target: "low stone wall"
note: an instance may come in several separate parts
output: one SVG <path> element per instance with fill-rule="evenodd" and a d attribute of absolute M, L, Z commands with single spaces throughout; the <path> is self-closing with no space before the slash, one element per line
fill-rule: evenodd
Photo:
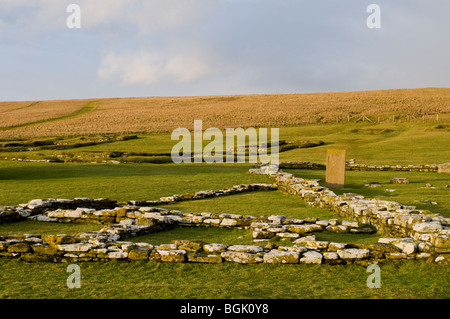
<path fill-rule="evenodd" d="M 314 217 L 299 219 L 280 215 L 256 216 L 232 214 L 188 213 L 158 207 L 134 205 L 136 201 L 118 203 L 104 199 L 44 200 L 35 200 L 11 210 L 23 217 L 45 222 L 99 223 L 105 225 L 98 231 L 77 234 L 70 236 L 62 234 L 42 237 L 36 234 L 0 236 L 0 257 L 13 258 L 28 261 L 63 262 L 120 260 L 133 261 L 215 263 L 228 262 L 245 263 L 322 264 L 345 264 L 354 263 L 365 265 L 372 263 L 397 262 L 424 259 L 440 263 L 448 263 L 450 250 L 448 243 L 450 219 L 425 211 L 416 210 L 414 206 L 405 206 L 395 202 L 368 199 L 356 194 L 337 195 L 329 189 L 320 186 L 317 181 L 304 179 L 280 171 L 269 176 L 276 184 L 256 184 L 236 186 L 226 191 L 218 191 L 221 195 L 260 189 L 272 190 L 278 188 L 303 199 L 311 206 L 329 209 L 345 219 L 320 220 Z M 170 229 L 176 226 L 195 227 L 243 228 L 251 230 L 252 237 L 259 245 L 231 245 L 198 241 L 176 240 L 169 244 L 155 245 L 147 243 L 136 243 L 124 240 L 140 235 Z M 314 233 L 325 230 L 345 233 L 372 233 L 376 231 L 389 237 L 379 239 L 378 244 L 350 244 L 316 240 Z M 193 199 L 203 196 L 216 196 L 212 190 L 185 197 L 177 195 L 163 202 Z M 85 204 L 89 207 L 73 207 Z"/>
<path fill-rule="evenodd" d="M 235 185 L 232 187 L 219 190 L 205 190 L 192 193 L 178 194 L 161 198 L 153 201 L 134 200 L 126 202 L 119 202 L 112 200 L 102 198 L 98 199 L 85 198 L 63 199 L 32 199 L 28 203 L 20 204 L 17 207 L 13 206 L 0 206 L 0 224 L 10 222 L 15 222 L 23 220 L 30 216 L 40 214 L 45 211 L 59 209 L 66 210 L 80 208 L 87 208 L 96 210 L 107 209 L 112 209 L 116 211 L 117 207 L 130 205 L 139 206 L 160 206 L 174 202 L 190 200 L 197 200 L 207 198 L 237 194 L 253 191 L 268 191 L 277 189 L 277 185 L 273 184 L 258 184 L 245 184 Z"/>
<path fill-rule="evenodd" d="M 257 263 L 306 264 L 343 264 L 356 263 L 364 265 L 375 262 L 379 263 L 391 261 L 399 261 L 409 259 L 425 259 L 434 258 L 429 252 L 411 253 L 404 249 L 388 244 L 360 245 L 353 245 L 315 240 L 314 236 L 303 237 L 296 240 L 293 246 L 277 246 L 270 243 L 264 247 L 256 245 L 230 245 L 215 243 L 206 243 L 199 241 L 173 240 L 171 244 L 153 245 L 146 243 L 136 243 L 118 240 L 122 233 L 139 233 L 152 226 L 115 225 L 93 233 L 83 233 L 75 236 L 61 235 L 52 235 L 42 238 L 36 235 L 0 236 L 0 257 L 15 258 L 30 262 L 79 262 L 116 260 L 133 261 L 214 263 L 231 262 L 246 264 Z"/>
<path fill-rule="evenodd" d="M 258 263 L 343 264 L 356 263 L 364 265 L 374 262 L 378 263 L 416 259 L 429 259 L 438 262 L 445 260 L 434 251 L 432 246 L 406 238 L 400 239 L 381 238 L 378 244 L 365 245 L 359 244 L 349 244 L 315 240 L 314 233 L 323 230 L 339 232 L 362 233 L 374 233 L 374 228 L 352 221 L 335 219 L 319 220 L 313 217 L 301 219 L 289 218 L 281 215 L 263 216 L 255 216 L 231 214 L 216 214 L 206 213 L 194 214 L 154 207 L 145 207 L 130 206 L 120 207 L 115 210 L 98 210 L 83 208 L 72 210 L 51 210 L 39 215 L 28 217 L 37 220 L 49 222 L 85 222 L 91 219 L 86 216 L 98 216 L 98 222 L 107 223 L 114 220 L 104 218 L 119 217 L 120 222 L 116 224 L 108 224 L 98 231 L 69 236 L 64 234 L 47 236 L 27 235 L 0 236 L 0 256 L 30 261 L 64 262 L 117 260 L 130 261 L 187 262 L 214 263 L 228 262 L 245 263 Z M 166 230 L 176 226 L 184 226 L 233 228 L 234 227 L 250 229 L 255 242 L 262 242 L 266 246 L 252 245 L 230 245 L 197 241 L 174 241 L 170 244 L 154 245 L 147 243 L 135 243 L 121 240 L 147 233 Z M 266 240 L 276 238 L 284 240 L 293 241 L 291 245 L 276 245 Z"/>
<path fill-rule="evenodd" d="M 278 185 L 279 189 L 295 196 L 301 197 L 308 205 L 316 207 L 328 209 L 340 217 L 356 221 L 360 223 L 369 224 L 375 227 L 378 233 L 394 238 L 405 237 L 415 241 L 419 245 L 431 245 L 435 251 L 443 253 L 450 253 L 450 248 L 449 236 L 450 234 L 450 218 L 445 218 L 439 214 L 434 214 L 426 210 L 417 210 L 415 206 L 409 206 L 400 204 L 396 202 L 374 199 L 367 199 L 361 195 L 350 193 L 345 193 L 342 195 L 337 195 L 328 188 L 320 186 L 317 181 L 299 178 L 291 174 L 280 171 L 276 174 L 267 175 Z"/>
<path fill-rule="evenodd" d="M 17 206 L 0 206 L 0 224 L 5 223 L 16 222 L 24 220 L 28 217 L 39 214 L 47 210 L 54 209 L 75 209 L 78 207 L 84 207 L 96 209 L 102 209 L 113 208 L 117 206 L 117 201 L 106 199 L 74 198 L 76 199 L 35 199 L 31 200 L 27 203 L 21 204 Z"/>
<path fill-rule="evenodd" d="M 346 163 L 346 170 L 371 171 L 409 171 L 432 172 L 438 172 L 439 165 L 432 164 L 430 165 L 425 164 L 421 165 L 408 165 L 404 166 L 400 165 L 376 165 L 364 164 Z M 305 162 L 282 162 L 278 165 L 280 169 L 303 169 L 322 170 L 326 170 L 326 164 L 321 163 Z M 257 166 L 254 168 L 258 168 Z"/>

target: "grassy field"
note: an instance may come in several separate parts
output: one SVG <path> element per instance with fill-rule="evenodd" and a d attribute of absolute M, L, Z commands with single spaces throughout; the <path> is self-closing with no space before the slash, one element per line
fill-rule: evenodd
<path fill-rule="evenodd" d="M 344 266 L 310 265 L 281 265 L 259 264 L 254 265 L 226 264 L 213 265 L 193 264 L 129 263 L 111 262 L 103 264 L 89 263 L 81 263 L 81 289 L 68 289 L 66 285 L 67 275 L 67 264 L 30 264 L 22 262 L 0 260 L 0 279 L 2 283 L 0 290 L 0 298 L 80 298 L 87 299 L 98 298 L 133 299 L 146 298 L 157 299 L 162 298 L 175 299 L 220 298 L 229 299 L 244 298 L 287 299 L 336 298 L 340 299 L 369 298 L 397 299 L 418 298 L 424 299 L 449 298 L 449 267 L 431 264 L 409 262 L 401 265 L 386 265 L 381 267 L 381 288 L 367 288 L 366 283 L 369 274 L 364 267 L 354 265 Z"/>
<path fill-rule="evenodd" d="M 225 96 L 177 97 L 128 98 L 120 99 L 96 99 L 95 107 L 87 112 L 81 112 L 75 117 L 62 117 L 61 115 L 72 114 L 86 106 L 92 100 L 49 101 L 29 102 L 31 106 L 25 108 L 22 102 L 18 102 L 16 109 L 11 102 L 0 103 L 0 112 L 3 111 L 0 126 L 5 128 L 25 123 L 36 123 L 12 129 L 0 130 L 0 138 L 59 136 L 86 134 L 142 132 L 152 133 L 157 132 L 169 132 L 178 127 L 192 129 L 194 120 L 203 120 L 204 127 L 217 127 L 221 129 L 228 127 L 280 127 L 311 123 L 331 123 L 361 120 L 364 116 L 372 121 L 377 122 L 434 120 L 438 113 L 442 119 L 448 118 L 450 101 L 450 88 L 426 88 L 424 89 L 413 89 L 349 92 L 302 94 L 247 95 Z M 46 107 L 57 107 L 59 115 L 54 111 L 46 111 Z M 44 119 L 54 119 L 60 117 L 59 121 L 49 121 L 38 123 Z M 75 110 L 71 105 L 76 104 Z"/>
<path fill-rule="evenodd" d="M 51 120 L 68 118 L 70 114 L 81 115 L 82 111 L 89 102 L 82 100 L 56 100 L 54 101 L 16 102 L 4 102 L 0 103 L 0 112 L 1 116 L 0 129 L 2 131 L 10 130 L 23 127 L 34 124 L 40 124 Z"/>
<path fill-rule="evenodd" d="M 254 126 L 280 127 L 280 139 L 318 142 L 323 141 L 323 145 L 310 148 L 299 148 L 280 153 L 280 161 L 301 161 L 324 162 L 327 148 L 347 149 L 347 158 L 366 164 L 438 164 L 450 161 L 450 126 L 445 117 L 449 110 L 450 89 L 420 89 L 295 95 L 113 99 L 71 101 L 69 107 L 62 109 L 58 101 L 0 103 L 0 136 L 2 143 L 19 142 L 25 145 L 41 145 L 43 140 L 69 145 L 67 150 L 54 150 L 41 146 L 18 152 L 0 146 L 0 205 L 17 205 L 35 198 L 72 198 L 77 197 L 108 198 L 116 200 L 156 200 L 163 196 L 212 189 L 220 189 L 243 183 L 269 183 L 268 177 L 248 174 L 251 164 L 180 164 L 118 163 L 125 159 L 137 157 L 148 159 L 150 154 L 168 154 L 175 143 L 166 132 L 174 126 L 191 127 L 194 119 L 204 119 L 204 128 L 210 126 L 223 127 Z M 450 267 L 419 262 L 382 266 L 382 288 L 369 290 L 366 285 L 367 273 L 365 268 L 357 265 L 341 266 L 319 265 L 243 265 L 226 263 L 218 265 L 135 263 L 82 263 L 82 289 L 67 289 L 66 264 L 36 264 L 0 258 L 0 298 L 279 298 L 450 298 Z M 347 171 L 346 188 L 335 192 L 354 192 L 368 197 L 390 200 L 428 210 L 450 217 L 450 175 L 420 172 L 369 172 Z M 194 201 L 178 202 L 164 207 L 185 212 L 203 212 L 245 214 L 257 216 L 279 214 L 294 218 L 317 217 L 321 219 L 337 218 L 328 211 L 307 206 L 302 200 L 278 191 L 258 192 Z M 204 228 L 175 228 L 169 231 L 136 237 L 128 240 L 155 244 L 168 243 L 176 239 L 189 239 L 232 244 L 253 244 L 249 230 Z M 102 225 L 45 223 L 29 221 L 0 225 L 0 234 L 29 233 L 44 235 L 98 230 Z M 376 243 L 380 235 L 323 233 L 316 234 L 318 240 L 354 243 Z M 319 179 L 324 183 L 325 171 L 311 170 L 287 170 L 298 176 Z M 137 134 L 137 139 L 101 141 L 103 133 Z M 388 183 L 392 177 L 407 177 L 412 183 L 393 185 Z M 48 158 L 59 159 L 60 163 L 23 161 Z M 376 122 L 379 114 L 381 123 L 356 122 L 363 115 Z M 383 187 L 370 189 L 363 184 L 378 181 Z M 149 153 L 124 157 L 112 154 Z M 80 145 L 89 140 L 98 141 L 89 146 Z M 97 134 L 88 138 L 78 134 Z M 440 113 L 439 122 L 435 118 L 435 113 Z M 430 182 L 434 188 L 425 187 Z"/>
<path fill-rule="evenodd" d="M 279 154 L 280 161 L 307 161 L 325 163 L 327 149 L 332 148 L 346 149 L 348 159 L 355 159 L 356 163 L 400 165 L 419 164 L 438 164 L 447 162 L 450 157 L 450 125 L 445 121 L 439 122 L 413 123 L 382 123 L 378 124 L 365 122 L 358 123 L 318 124 L 310 124 L 280 128 L 280 140 L 293 141 L 306 141 L 315 142 L 324 141 L 323 145 L 307 148 L 295 148 Z M 156 134 L 137 134 L 137 139 L 123 140 L 116 140 L 106 143 L 95 143 L 102 140 L 101 136 L 97 136 L 82 138 L 69 138 L 55 141 L 59 144 L 73 145 L 73 148 L 62 150 L 47 150 L 43 147 L 27 147 L 32 151 L 7 151 L 0 147 L 0 158 L 29 160 L 54 158 L 68 162 L 93 162 L 100 163 L 114 160 L 119 161 L 136 162 L 136 159 L 147 160 L 160 160 L 164 162 L 171 162 L 170 154 L 173 147 L 179 140 L 171 140 L 170 134 L 154 133 Z M 34 138 L 26 141 L 30 144 L 47 140 Z M 128 157 L 111 157 L 114 153 L 118 154 L 123 153 Z M 84 146 L 79 144 L 92 141 L 96 145 Z M 207 145 L 209 141 L 204 140 L 202 144 Z"/>
<path fill-rule="evenodd" d="M 73 290 L 66 288 L 65 281 L 67 277 L 65 264 L 32 264 L 10 260 L 0 260 L 0 297 L 6 298 L 274 298 L 448 298 L 450 294 L 448 266 L 411 262 L 401 265 L 382 265 L 382 289 L 369 289 L 366 285 L 367 274 L 364 267 L 354 265 L 347 267 L 338 266 L 244 265 L 233 264 L 211 265 L 182 265 L 143 263 L 82 263 L 82 288 Z M 248 166 L 215 166 L 131 164 L 111 165 L 77 164 L 25 163 L 2 161 L 2 204 L 15 204 L 26 201 L 31 198 L 52 197 L 70 198 L 74 196 L 108 197 L 116 199 L 154 199 L 168 194 L 205 189 L 217 189 L 241 182 L 268 182 L 265 177 L 247 174 Z M 257 192 L 213 199 L 176 203 L 165 207 L 190 212 L 222 212 L 258 215 L 283 214 L 292 217 L 316 216 L 320 218 L 336 217 L 326 211 L 307 207 L 302 201 L 278 191 L 266 192 Z M 177 228 L 170 231 L 137 237 L 130 240 L 155 244 L 168 243 L 176 239 L 191 239 L 234 244 L 251 244 L 250 233 L 245 230 L 234 230 Z M 50 234 L 97 230 L 101 225 L 73 225 L 28 221 L 20 223 L 0 225 L 0 234 L 25 233 Z M 352 172 L 348 180 L 353 191 L 372 196 L 381 190 L 365 189 L 360 183 L 373 180 L 375 176 L 384 184 L 389 174 L 384 177 L 370 173 Z M 339 242 L 370 243 L 378 241 L 378 235 L 337 234 L 324 232 L 317 235 L 317 239 Z M 419 177 L 438 185 L 438 175 L 434 173 L 414 173 Z M 406 199 L 411 198 L 408 192 L 411 184 L 398 187 L 397 193 Z M 323 171 L 298 171 L 302 176 L 322 178 Z M 438 193 L 436 197 L 443 214 L 449 211 L 442 205 L 449 197 Z"/>

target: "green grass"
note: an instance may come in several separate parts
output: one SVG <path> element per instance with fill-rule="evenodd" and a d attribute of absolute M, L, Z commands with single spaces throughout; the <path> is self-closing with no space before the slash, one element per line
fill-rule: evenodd
<path fill-rule="evenodd" d="M 140 134 L 136 135 L 140 138 L 131 140 L 121 141 L 117 141 L 110 143 L 98 145 L 88 146 L 82 147 L 77 149 L 78 152 L 114 152 L 112 151 L 121 152 L 138 152 L 161 153 L 170 153 L 172 148 L 178 141 L 171 141 L 171 134 L 154 133 L 156 134 L 150 134 L 144 135 Z"/>
<path fill-rule="evenodd" d="M 365 286 L 368 274 L 365 268 L 355 265 L 339 266 L 317 265 L 244 265 L 225 263 L 216 265 L 190 264 L 125 263 L 119 262 L 95 263 L 80 263 L 82 271 L 82 289 L 67 289 L 67 264 L 30 263 L 0 258 L 0 298 L 271 298 L 450 298 L 449 267 L 421 262 L 407 262 L 399 266 L 391 264 L 382 266 L 382 288 L 370 289 Z M 70 198 L 77 197 L 108 198 L 118 200 L 154 200 L 162 196 L 209 189 L 219 189 L 242 183 L 268 183 L 267 177 L 248 174 L 251 165 L 223 164 L 160 164 L 80 164 L 17 162 L 1 160 L 0 165 L 0 205 L 17 205 L 35 198 Z M 341 123 L 280 128 L 280 139 L 324 141 L 326 145 L 305 149 L 296 149 L 281 153 L 281 161 L 303 161 L 324 162 L 327 148 L 342 148 L 347 150 L 347 158 L 355 158 L 357 163 L 378 164 L 432 164 L 448 162 L 450 157 L 450 135 L 448 131 L 436 128 L 439 123 Z M 450 217 L 450 188 L 444 188 L 450 181 L 449 174 L 414 172 L 369 172 L 347 171 L 346 190 L 336 190 L 336 193 L 353 192 L 372 198 L 391 200 L 429 210 Z M 329 211 L 308 207 L 302 200 L 278 191 L 265 192 L 261 191 L 211 199 L 175 203 L 164 207 L 189 212 L 234 213 L 260 216 L 278 214 L 299 218 L 315 216 L 321 219 L 335 218 Z M 240 243 L 252 243 L 249 230 L 205 228 L 176 228 L 169 231 L 145 235 L 125 240 L 146 241 L 154 244 L 169 243 L 175 239 L 203 240 L 207 242 Z M 134 152 L 169 152 L 176 141 L 170 141 L 170 134 L 140 135 L 141 139 L 116 142 L 68 150 L 74 157 L 89 153 L 93 155 L 115 151 Z M 0 234 L 24 233 L 51 234 L 96 230 L 102 225 L 55 224 L 27 221 L 13 224 L 0 225 Z M 378 235 L 322 233 L 316 233 L 317 240 L 354 243 L 372 243 L 377 241 Z M 292 170 L 298 177 L 325 179 L 325 171 Z M 389 185 L 391 177 L 408 177 L 412 183 L 404 185 Z M 363 185 L 373 181 L 381 182 L 382 188 L 368 188 Z M 38 156 L 53 156 L 62 151 L 44 151 Z M 418 203 L 414 200 L 434 200 L 438 205 Z M 437 189 L 423 188 L 427 182 L 433 184 Z M 397 190 L 393 193 L 385 192 L 387 188 Z"/>
<path fill-rule="evenodd" d="M 116 200 L 156 200 L 163 196 L 211 189 L 216 190 L 244 183 L 264 183 L 269 182 L 265 177 L 248 174 L 249 165 L 226 164 L 220 165 L 182 164 L 178 165 L 172 164 L 155 165 L 151 164 L 63 164 L 53 163 L 0 161 L 0 205 L 17 205 L 35 198 L 72 198 L 77 197 L 108 198 Z"/>
<path fill-rule="evenodd" d="M 58 223 L 40 222 L 32 220 L 27 220 L 15 223 L 10 223 L 0 224 L 0 235 L 27 234 L 32 234 L 44 236 L 48 235 L 61 234 L 67 234 L 69 235 L 80 232 L 88 232 L 93 231 L 100 230 L 103 226 L 99 224 L 84 224 L 62 223 Z"/>
<path fill-rule="evenodd" d="M 376 164 L 402 165 L 415 164 L 440 164 L 448 161 L 450 157 L 450 133 L 446 126 L 446 122 L 413 123 L 358 123 L 316 124 L 280 128 L 280 140 L 301 141 L 307 140 L 313 142 L 324 141 L 325 145 L 309 148 L 299 148 L 280 153 L 280 161 L 307 161 L 324 163 L 326 158 L 326 151 L 330 148 L 346 149 L 348 159 L 353 158 L 357 163 Z M 111 152 L 164 154 L 170 153 L 177 140 L 171 141 L 171 134 L 154 133 L 156 134 L 138 134 L 138 139 L 119 141 L 58 151 L 6 152 L 0 154 L 12 158 L 42 159 L 51 156 L 60 155 L 69 160 L 76 159 L 88 162 L 107 160 L 119 158 L 107 158 Z M 207 145 L 210 141 L 203 141 L 203 146 Z"/>
<path fill-rule="evenodd" d="M 0 298 L 32 298 L 42 299 L 77 298 L 89 299 L 104 298 L 109 299 L 136 298 L 166 299 L 219 298 L 227 299 L 242 298 L 295 299 L 328 298 L 350 299 L 357 298 L 377 298 L 390 299 L 423 298 L 427 299 L 448 298 L 450 291 L 449 281 L 444 279 L 450 276 L 450 268 L 440 265 L 411 262 L 407 262 L 399 266 L 389 264 L 381 267 L 381 288 L 368 288 L 366 282 L 369 275 L 364 267 L 353 265 L 339 266 L 317 265 L 275 265 L 267 264 L 245 265 L 227 263 L 214 265 L 196 264 L 165 264 L 149 262 L 134 262 L 80 263 L 81 271 L 81 289 L 67 289 L 66 280 L 69 275 L 66 271 L 68 264 L 30 263 L 0 259 Z"/>
<path fill-rule="evenodd" d="M 353 158 L 358 163 L 395 165 L 400 164 L 404 165 L 413 164 L 440 164 L 448 161 L 450 157 L 450 134 L 448 130 L 436 129 L 438 125 L 444 123 L 437 122 L 433 123 L 384 123 L 380 124 L 364 123 L 347 123 L 314 125 L 280 128 L 280 139 L 301 139 L 315 141 L 322 140 L 326 145 L 305 149 L 296 149 L 280 154 L 280 161 L 307 161 L 323 163 L 326 161 L 326 150 L 330 148 L 346 149 L 348 159 Z M 391 133 L 383 133 L 384 130 L 391 130 Z"/>
<path fill-rule="evenodd" d="M 236 214 L 257 216 L 284 215 L 290 218 L 294 218 L 317 217 L 321 219 L 327 219 L 336 217 L 330 212 L 326 210 L 311 207 L 307 206 L 305 202 L 298 198 L 279 191 L 259 191 L 234 195 L 231 197 L 226 196 L 222 197 L 193 201 L 179 202 L 164 206 L 166 208 L 179 210 L 185 212 L 199 213 L 203 212 Z M 266 182 L 271 182 L 267 178 Z"/>
<path fill-rule="evenodd" d="M 200 240 L 206 243 L 218 243 L 232 245 L 244 244 L 265 246 L 268 241 L 253 242 L 251 235 L 251 230 L 247 229 L 223 229 L 212 227 L 176 227 L 173 229 L 161 232 L 152 233 L 132 238 L 125 240 L 135 242 L 146 242 L 154 245 L 167 244 L 172 243 L 173 240 Z M 366 234 L 339 233 L 324 231 L 322 232 L 315 232 L 316 240 L 323 241 L 328 241 L 353 244 L 370 244 L 377 243 L 381 235 L 375 234 L 370 235 Z M 289 239 L 274 239 L 269 240 L 278 246 L 292 246 L 292 241 Z"/>
<path fill-rule="evenodd" d="M 176 227 L 173 229 L 156 233 L 152 233 L 132 238 L 125 240 L 135 242 L 147 242 L 154 245 L 169 244 L 174 240 L 200 240 L 206 243 L 217 243 L 233 245 L 238 244 L 254 244 L 252 240 L 250 230 L 242 229 L 223 229 L 212 227 Z"/>

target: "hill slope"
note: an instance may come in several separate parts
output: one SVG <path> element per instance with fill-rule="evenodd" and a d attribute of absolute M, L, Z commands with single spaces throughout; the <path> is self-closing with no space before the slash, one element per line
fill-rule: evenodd
<path fill-rule="evenodd" d="M 450 88 L 425 88 L 370 91 L 303 94 L 241 95 L 229 96 L 181 97 L 162 97 L 78 100 L 14 102 L 0 102 L 0 138 L 15 138 L 107 133 L 146 132 L 169 132 L 178 127 L 193 128 L 193 121 L 197 119 L 203 120 L 203 128 L 212 127 L 224 128 L 229 127 L 276 127 L 309 123 L 333 123 L 341 121 L 356 121 L 363 117 L 372 121 L 419 120 L 434 118 L 438 115 L 447 117 L 450 112 Z"/>

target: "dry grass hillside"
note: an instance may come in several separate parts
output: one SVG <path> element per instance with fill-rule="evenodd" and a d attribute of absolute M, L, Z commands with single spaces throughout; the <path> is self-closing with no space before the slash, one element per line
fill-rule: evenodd
<path fill-rule="evenodd" d="M 6 102 L 0 102 L 0 138 L 21 138 L 121 132 L 169 132 L 178 126 L 192 129 L 194 120 L 199 119 L 203 120 L 203 127 L 276 127 L 309 123 L 328 123 L 340 121 L 355 121 L 364 117 L 372 121 L 413 120 L 422 120 L 437 116 L 446 117 L 450 112 L 450 88 L 426 88 L 349 92 L 302 94 L 250 95 L 220 96 L 174 97 L 119 98 L 115 99 Z"/>

